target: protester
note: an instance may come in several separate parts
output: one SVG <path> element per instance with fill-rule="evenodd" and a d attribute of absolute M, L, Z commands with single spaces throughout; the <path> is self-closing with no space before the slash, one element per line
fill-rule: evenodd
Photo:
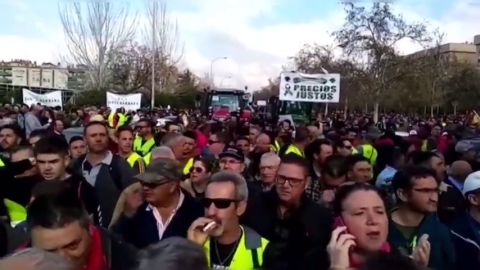
<path fill-rule="evenodd" d="M 140 252 L 139 257 L 139 266 L 135 270 L 149 270 L 153 269 L 162 270 L 206 270 L 210 269 L 203 249 L 191 241 L 178 237 L 171 237 L 151 246 L 148 247 Z"/>
<path fill-rule="evenodd" d="M 205 209 L 205 216 L 198 219 L 193 222 L 188 231 L 188 238 L 203 247 L 205 251 L 209 265 L 213 269 L 225 268 L 232 269 L 258 269 L 262 267 L 264 250 L 269 242 L 252 229 L 240 225 L 239 217 L 246 211 L 248 196 L 248 190 L 246 180 L 240 175 L 236 173 L 226 172 L 221 172 L 212 176 L 208 183 L 206 192 L 202 202 Z M 214 225 L 207 227 L 212 221 Z"/>
<path fill-rule="evenodd" d="M 137 138 L 135 138 L 134 145 L 134 151 L 138 154 L 143 157 L 150 153 L 153 148 L 155 147 L 156 143 L 153 134 L 153 122 L 148 119 L 139 119 L 141 120 L 137 123 L 136 128 L 138 132 Z"/>
<path fill-rule="evenodd" d="M 74 160 L 79 158 L 87 153 L 87 147 L 84 139 L 80 136 L 74 136 L 70 139 L 69 144 L 69 151 L 71 159 Z"/>
<path fill-rule="evenodd" d="M 387 237 L 389 232 L 387 212 L 384 202 L 380 193 L 374 186 L 364 183 L 353 183 L 344 186 L 339 189 L 333 202 L 332 206 L 335 217 L 335 223 L 331 238 L 327 248 L 330 258 L 330 269 L 356 269 L 362 266 L 368 259 L 368 257 L 378 253 L 383 254 L 389 254 L 393 252 L 392 248 L 387 241 Z M 428 260 L 430 251 L 430 245 L 428 240 L 422 240 L 421 244 L 415 250 L 413 257 L 426 264 Z"/>
<path fill-rule="evenodd" d="M 276 154 L 272 152 L 269 152 L 262 155 L 260 162 L 259 168 L 260 172 L 260 181 L 255 182 L 260 185 L 263 192 L 267 192 L 273 189 L 275 185 L 276 178 L 278 169 L 281 162 L 280 157 Z"/>
<path fill-rule="evenodd" d="M 439 190 L 439 182 L 436 177 L 436 173 L 432 170 L 421 167 L 409 167 L 396 173 L 393 179 L 392 184 L 398 202 L 397 207 L 391 214 L 389 230 L 389 243 L 399 250 L 403 255 L 411 255 L 421 239 L 427 235 L 431 246 L 430 258 L 427 266 L 436 269 L 452 269 L 455 261 L 455 251 L 452 243 L 452 239 L 446 226 L 439 222 L 435 214 L 438 206 Z"/>
<path fill-rule="evenodd" d="M 348 180 L 350 181 L 357 182 L 368 183 L 372 180 L 373 176 L 373 169 L 368 159 L 361 155 L 357 154 L 348 157 L 347 163 L 348 161 Z"/>
<path fill-rule="evenodd" d="M 3 270 L 78 270 L 72 267 L 72 263 L 66 259 L 56 254 L 38 249 L 34 248 L 29 248 L 17 252 L 1 260 L 0 261 L 0 269 Z"/>
<path fill-rule="evenodd" d="M 30 133 L 35 130 L 40 129 L 45 129 L 49 127 L 51 122 L 51 118 L 50 121 L 43 125 L 40 122 L 40 115 L 43 109 L 40 105 L 32 105 L 31 110 L 25 114 L 25 137 L 28 138 L 30 137 Z"/>
<path fill-rule="evenodd" d="M 33 148 L 37 142 L 41 139 L 46 137 L 50 135 L 50 132 L 46 130 L 41 129 L 39 130 L 35 130 L 31 132 L 30 137 L 28 140 L 28 142 Z"/>
<path fill-rule="evenodd" d="M 132 129 L 128 126 L 124 126 L 117 129 L 118 147 L 118 155 L 126 160 L 132 169 L 134 174 L 138 174 L 144 172 L 145 168 L 145 163 L 143 160 L 142 156 L 135 152 L 133 150 L 134 133 Z"/>
<path fill-rule="evenodd" d="M 35 198 L 28 209 L 28 224 L 31 230 L 31 246 L 43 250 L 60 254 L 74 264 L 74 270 L 130 270 L 135 265 L 136 255 L 136 250 L 126 245 L 112 236 L 106 231 L 91 224 L 89 217 L 82 207 L 80 202 L 76 197 L 69 193 L 65 193 L 54 196 L 46 196 Z"/>
<path fill-rule="evenodd" d="M 97 224 L 106 228 L 110 223 L 116 203 L 122 191 L 127 187 L 134 183 L 133 178 L 133 171 L 124 159 L 112 153 L 108 148 L 108 130 L 106 124 L 99 122 L 90 122 L 85 126 L 84 133 L 85 138 L 88 148 L 88 153 L 76 160 L 74 167 L 76 172 L 84 177 L 89 185 L 94 187 L 98 203 L 97 212 L 98 216 L 94 217 Z"/>
<path fill-rule="evenodd" d="M 480 227 L 480 172 L 477 172 L 470 174 L 463 183 L 463 193 L 466 199 L 468 205 L 467 210 L 458 217 L 450 226 L 453 242 L 457 256 L 454 269 L 462 270 L 473 269 L 480 269 L 480 239 L 478 234 Z"/>
<path fill-rule="evenodd" d="M 341 139 L 337 141 L 336 146 L 336 152 L 340 155 L 347 157 L 351 155 L 352 155 L 353 146 L 349 139 Z"/>
<path fill-rule="evenodd" d="M 322 176 L 316 181 L 312 180 L 306 190 L 306 196 L 313 201 L 320 204 L 328 205 L 332 202 L 335 197 L 335 193 L 337 188 L 344 184 L 347 180 L 347 176 L 348 170 L 347 161 L 345 157 L 337 155 L 333 155 L 328 157 L 324 162 L 322 167 L 319 173 Z"/>
<path fill-rule="evenodd" d="M 305 150 L 308 145 L 310 141 L 310 137 L 308 129 L 304 128 L 298 128 L 297 130 L 296 128 L 295 138 L 293 144 L 289 145 L 286 149 L 284 153 L 284 155 L 293 154 L 297 155 L 303 158 L 305 158 Z"/>
<path fill-rule="evenodd" d="M 325 250 L 330 237 L 332 218 L 328 210 L 306 198 L 305 189 L 308 185 L 309 165 L 303 158 L 294 154 L 287 155 L 283 158 L 278 170 L 275 188 L 269 192 L 263 193 L 252 200 L 249 204 L 242 223 L 251 228 L 270 241 L 270 248 L 266 252 L 264 258 L 264 267 L 275 269 L 328 269 L 328 258 Z"/>
<path fill-rule="evenodd" d="M 213 165 L 212 161 L 205 158 L 199 158 L 194 161 L 194 165 L 191 169 L 190 178 L 180 184 L 184 190 L 189 192 L 192 197 L 199 199 L 204 198 L 205 194 L 207 183 L 213 172 Z"/>
<path fill-rule="evenodd" d="M 118 233 L 124 237 L 126 241 L 134 245 L 140 249 L 166 238 L 174 236 L 186 237 L 188 228 L 195 219 L 203 215 L 203 210 L 200 204 L 195 201 L 187 192 L 181 190 L 180 185 L 182 176 L 181 167 L 177 161 L 164 159 L 164 160 L 153 161 L 146 169 L 144 173 L 136 176 L 142 187 L 142 193 L 127 194 L 124 211 L 123 214 L 113 228 Z"/>
<path fill-rule="evenodd" d="M 208 144 L 207 151 L 208 149 L 207 155 L 212 155 L 213 157 L 214 158 L 218 158 L 219 154 L 222 153 L 223 149 L 224 149 L 228 142 L 227 141 L 226 134 L 222 132 L 217 132 L 211 134 L 208 140 Z"/>
<path fill-rule="evenodd" d="M 3 152 L 2 156 L 9 159 L 12 153 L 22 142 L 22 134 L 20 129 L 18 126 L 10 124 L 11 125 L 7 125 L 0 127 L 0 145 Z"/>

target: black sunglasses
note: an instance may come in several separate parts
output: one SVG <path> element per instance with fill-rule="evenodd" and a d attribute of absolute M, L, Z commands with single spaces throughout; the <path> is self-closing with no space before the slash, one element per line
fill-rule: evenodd
<path fill-rule="evenodd" d="M 191 169 L 190 167 L 190 172 L 194 172 L 195 171 L 197 173 L 202 173 L 204 171 L 203 168 L 199 167 L 192 167 Z"/>
<path fill-rule="evenodd" d="M 202 201 L 204 208 L 209 208 L 213 202 L 216 208 L 221 209 L 225 209 L 229 207 L 233 203 L 238 202 L 238 200 L 230 199 L 217 199 L 203 198 Z"/>
<path fill-rule="evenodd" d="M 151 189 L 155 189 L 157 187 L 167 183 L 171 181 L 167 181 L 157 184 L 159 183 L 147 183 L 143 181 L 139 181 L 139 182 L 143 188 L 144 187 Z"/>

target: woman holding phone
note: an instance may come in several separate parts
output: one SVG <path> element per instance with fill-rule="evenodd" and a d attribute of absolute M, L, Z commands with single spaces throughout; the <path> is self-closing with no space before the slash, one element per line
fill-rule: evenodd
<path fill-rule="evenodd" d="M 358 269 L 369 257 L 383 253 L 390 253 L 394 252 L 387 241 L 389 223 L 385 203 L 377 188 L 368 184 L 362 183 L 343 185 L 337 192 L 333 205 L 333 210 L 336 217 L 334 228 L 327 250 L 329 254 L 331 264 L 329 268 L 333 270 L 354 269 Z M 427 265 L 430 251 L 430 245 L 428 241 L 428 236 L 422 236 L 416 249 L 411 257 L 420 264 Z"/>

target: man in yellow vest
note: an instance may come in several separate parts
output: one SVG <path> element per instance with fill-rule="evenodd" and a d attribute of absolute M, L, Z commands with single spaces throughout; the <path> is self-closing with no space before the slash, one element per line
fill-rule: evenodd
<path fill-rule="evenodd" d="M 284 155 L 293 154 L 305 158 L 305 149 L 310 142 L 310 137 L 309 130 L 306 128 L 297 128 L 296 131 L 295 136 L 294 143 L 289 146 L 288 147 L 285 152 Z"/>
<path fill-rule="evenodd" d="M 207 185 L 205 193 L 205 197 L 202 201 L 205 209 L 205 217 L 202 217 L 193 222 L 188 231 L 188 239 L 204 247 L 210 269 L 250 270 L 261 269 L 263 262 L 263 254 L 265 249 L 268 244 L 268 240 L 264 239 L 255 231 L 247 227 L 240 225 L 239 221 L 240 217 L 246 210 L 248 197 L 248 192 L 246 180 L 239 174 L 228 172 L 219 172 L 211 177 Z"/>
<path fill-rule="evenodd" d="M 129 126 L 120 127 L 117 131 L 118 145 L 118 152 L 119 156 L 123 157 L 134 171 L 135 174 L 139 174 L 145 172 L 145 163 L 140 155 L 134 152 L 133 151 L 133 130 Z"/>
<path fill-rule="evenodd" d="M 139 120 L 136 127 L 138 133 L 135 139 L 134 144 L 134 151 L 138 154 L 143 157 L 149 154 L 156 144 L 153 133 L 153 123 L 149 120 L 144 118 Z"/>

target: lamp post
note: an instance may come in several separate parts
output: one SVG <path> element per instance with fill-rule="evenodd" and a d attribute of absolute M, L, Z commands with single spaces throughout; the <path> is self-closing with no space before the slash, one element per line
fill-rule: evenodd
<path fill-rule="evenodd" d="M 213 64 L 217 61 L 221 60 L 225 60 L 229 58 L 225 56 L 223 57 L 217 57 L 211 60 L 210 69 L 210 81 L 212 88 L 214 85 L 214 81 L 213 68 Z"/>

